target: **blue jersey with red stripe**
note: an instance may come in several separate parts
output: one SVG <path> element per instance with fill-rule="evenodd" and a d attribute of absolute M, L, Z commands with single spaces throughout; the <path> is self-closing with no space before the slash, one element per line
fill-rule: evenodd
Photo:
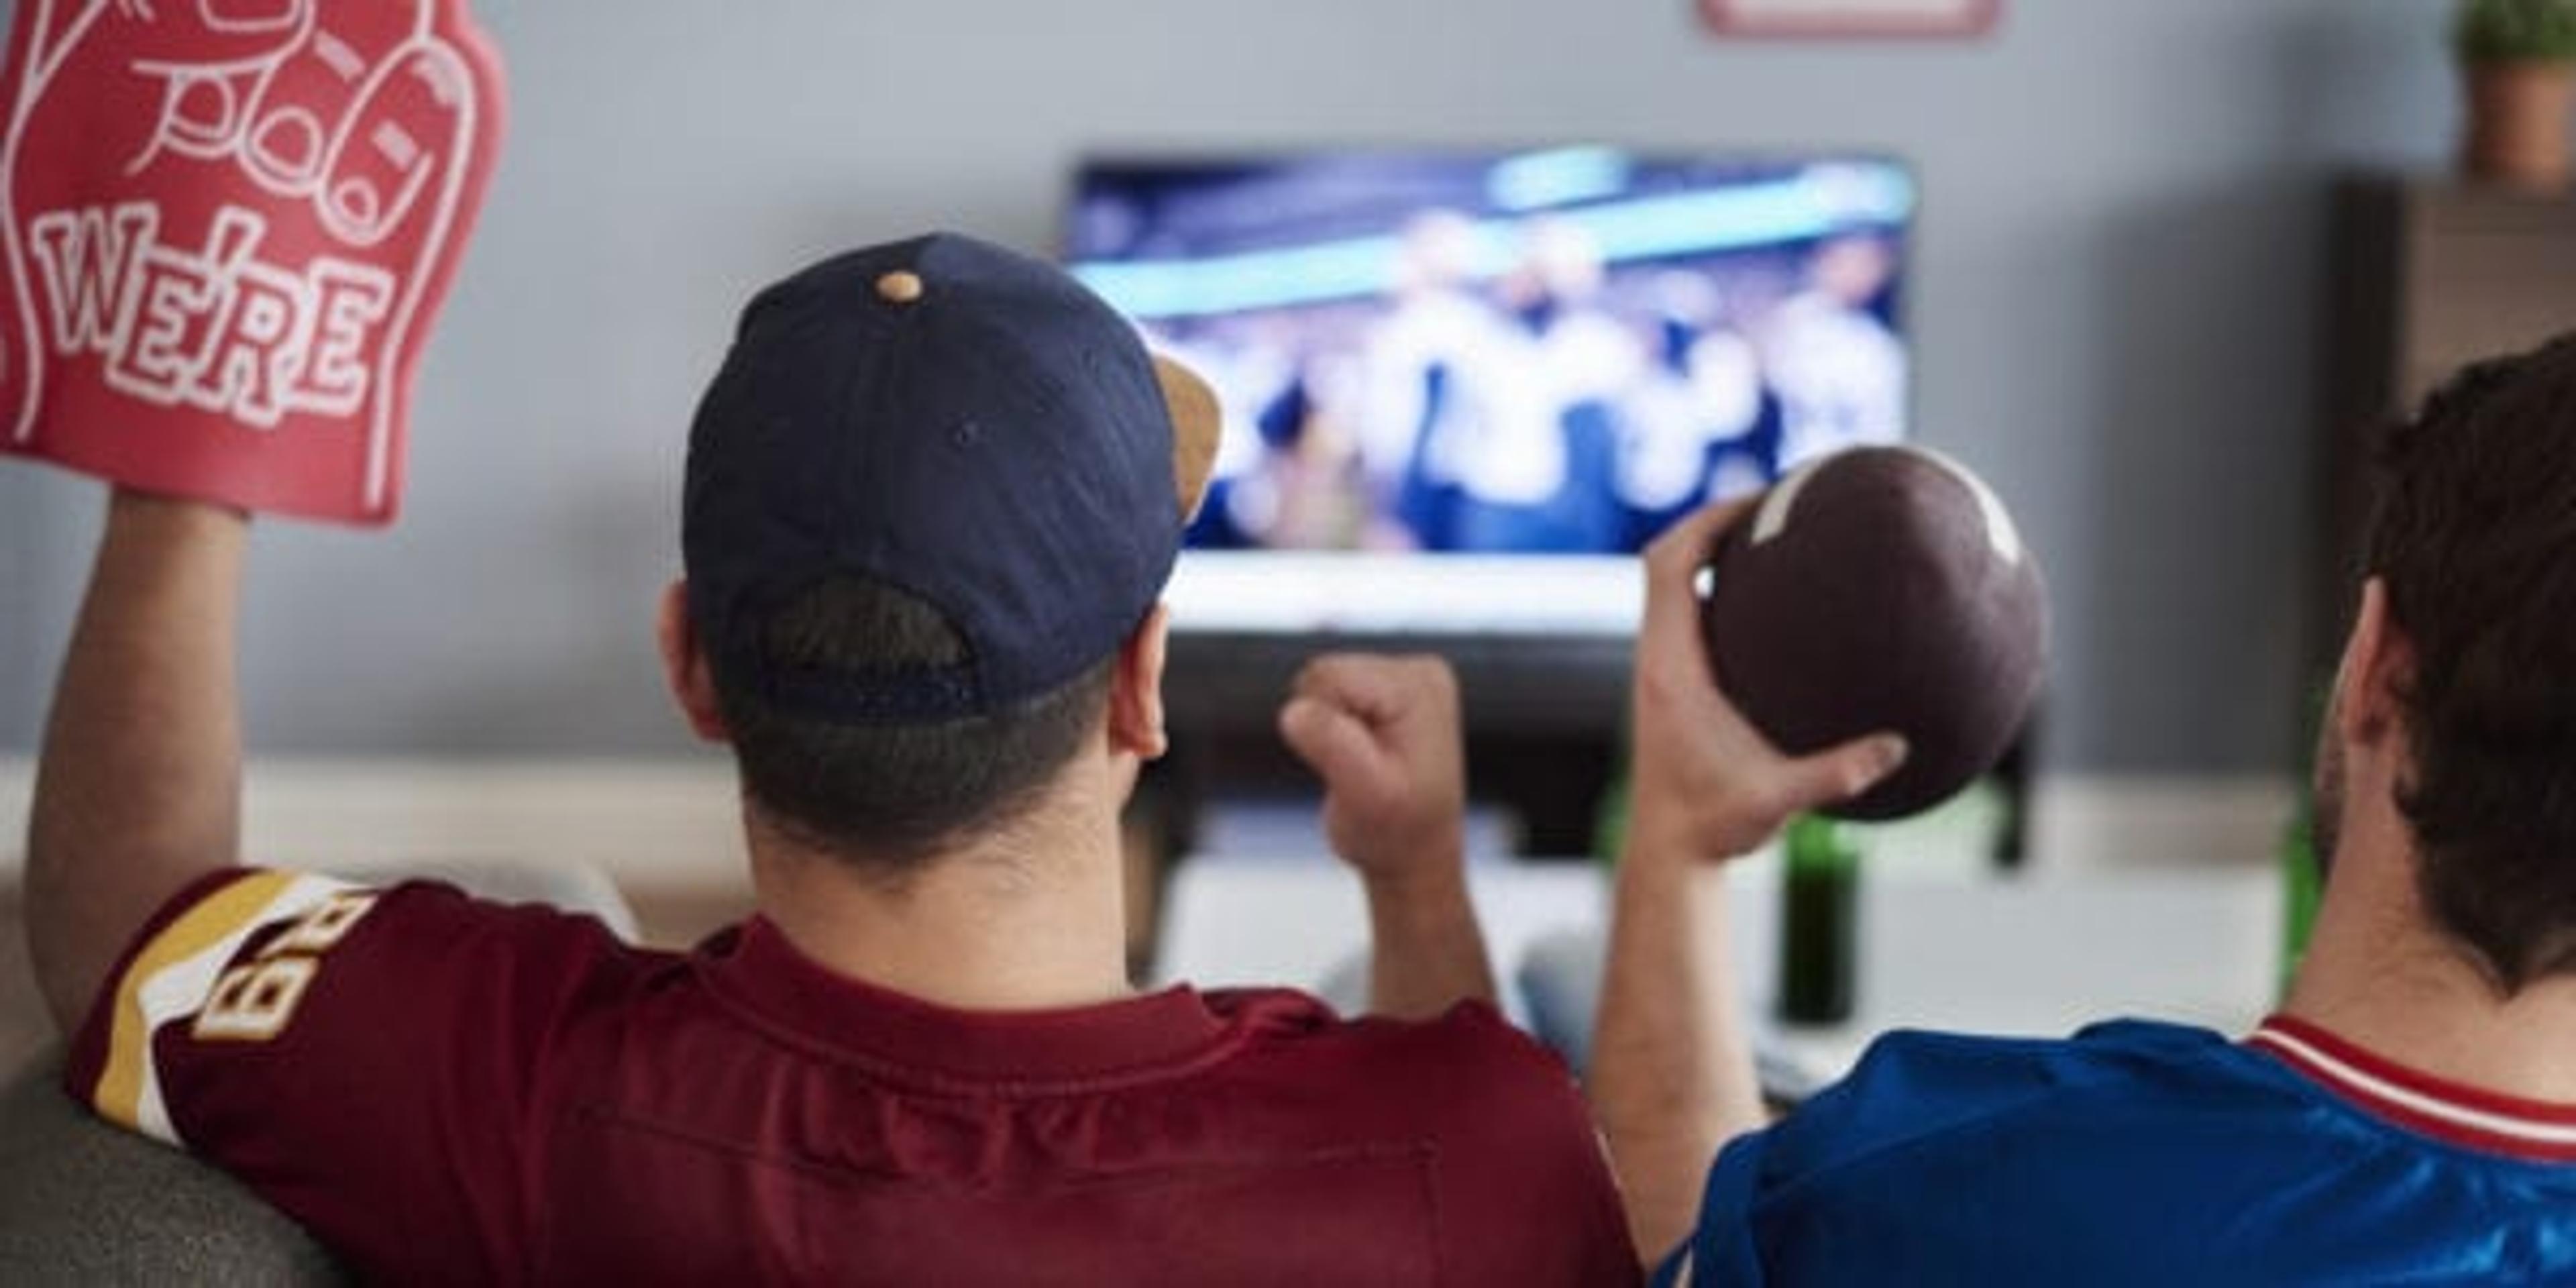
<path fill-rule="evenodd" d="M 2065 1042 L 1900 1033 L 1877 1042 L 1851 1077 L 1772 1128 L 1731 1143 L 1711 1171 L 1695 1236 L 1661 1268 L 1660 1284 L 2411 1284 L 2576 1283 L 2576 1108 L 2511 1099 L 2409 1071 L 2306 1024 L 2277 1017 L 2241 1043 L 2201 1029 L 2132 1021 L 2098 1025 Z"/>

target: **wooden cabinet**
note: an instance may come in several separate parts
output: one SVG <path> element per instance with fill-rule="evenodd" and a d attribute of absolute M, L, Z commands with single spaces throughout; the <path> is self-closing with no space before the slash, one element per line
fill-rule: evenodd
<path fill-rule="evenodd" d="M 2481 358 L 2523 350 L 2576 326 L 2576 197 L 2536 195 L 2436 178 L 2358 175 L 2337 185 L 2331 242 L 2327 372 L 2320 462 L 2322 530 L 2311 597 L 2310 659 L 2315 676 L 2331 674 L 2357 586 L 2361 535 L 2370 503 L 2370 454 L 2383 427 L 2413 413 L 2423 398 L 2463 365 Z"/>

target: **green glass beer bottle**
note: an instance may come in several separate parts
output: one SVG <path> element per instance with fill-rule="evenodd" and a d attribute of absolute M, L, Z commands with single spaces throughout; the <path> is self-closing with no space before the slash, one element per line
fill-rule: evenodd
<path fill-rule="evenodd" d="M 1803 815 L 1788 825 L 1781 905 L 1778 1014 L 1786 1024 L 1836 1025 L 1850 1019 L 1855 1005 L 1859 866 L 1859 854 L 1838 822 L 1818 815 Z"/>
<path fill-rule="evenodd" d="M 2322 892 L 2321 870 L 2314 846 L 2314 799 L 2303 796 L 2300 808 L 2283 831 L 2278 857 L 2283 895 L 2283 936 L 2276 983 L 2276 996 L 2284 1000 L 2306 950 Z"/>
<path fill-rule="evenodd" d="M 2312 688 L 2301 722 L 2301 745 L 2309 750 L 2294 810 L 2281 835 L 2276 858 L 2281 886 L 2283 911 L 2281 949 L 2277 962 L 2276 997 L 2285 1000 L 2310 938 L 2322 895 L 2323 871 L 2316 845 L 2318 805 L 2314 763 L 2320 732 L 2333 704 L 2330 684 Z"/>

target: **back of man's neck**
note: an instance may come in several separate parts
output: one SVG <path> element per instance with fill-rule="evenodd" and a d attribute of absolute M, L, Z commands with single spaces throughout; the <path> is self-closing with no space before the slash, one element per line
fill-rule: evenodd
<path fill-rule="evenodd" d="M 2411 870 L 2337 873 L 2337 880 L 2354 879 L 2353 898 L 2329 901 L 2283 1010 L 2394 1063 L 2446 1081 L 2525 1100 L 2576 1105 L 2576 979 L 2561 977 L 2532 981 L 2507 998 L 2467 952 L 2430 922 L 2412 888 Z"/>
<path fill-rule="evenodd" d="M 1017 827 L 1008 838 L 987 837 L 925 860 L 895 880 L 753 826 L 753 872 L 763 914 L 801 954 L 832 972 L 940 1006 L 978 1011 L 1028 1011 L 1096 1004 L 1133 994 L 1125 969 L 1123 886 L 1115 819 Z"/>

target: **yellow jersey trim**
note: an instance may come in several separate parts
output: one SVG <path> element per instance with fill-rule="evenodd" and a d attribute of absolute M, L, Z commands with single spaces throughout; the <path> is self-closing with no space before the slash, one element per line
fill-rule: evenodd
<path fill-rule="evenodd" d="M 119 981 L 105 1065 L 93 1093 L 92 1104 L 101 1115 L 132 1130 L 146 1131 L 143 1118 L 155 1017 L 146 1013 L 143 997 L 145 986 L 161 973 L 203 953 L 258 922 L 300 877 L 291 871 L 252 872 L 209 893 L 163 929 L 137 953 Z"/>

